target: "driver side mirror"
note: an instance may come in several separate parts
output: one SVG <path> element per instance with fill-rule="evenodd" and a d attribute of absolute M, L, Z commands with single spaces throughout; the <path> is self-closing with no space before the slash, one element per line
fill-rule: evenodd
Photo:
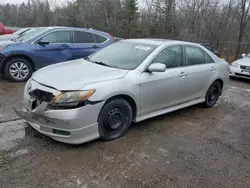
<path fill-rule="evenodd" d="M 240 56 L 243 58 L 247 55 L 244 53 Z"/>
<path fill-rule="evenodd" d="M 166 65 L 161 63 L 155 63 L 151 64 L 148 68 L 148 71 L 151 72 L 165 72 L 166 70 Z"/>

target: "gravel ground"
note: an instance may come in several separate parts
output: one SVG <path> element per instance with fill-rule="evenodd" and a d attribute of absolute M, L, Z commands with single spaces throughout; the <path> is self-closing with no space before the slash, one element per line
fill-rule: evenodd
<path fill-rule="evenodd" d="M 14 113 L 13 108 L 16 107 L 20 107 L 22 101 L 22 97 L 23 93 L 24 83 L 11 83 L 0 79 L 0 123 L 6 121 L 7 121 L 18 118 L 18 116 Z"/>
<path fill-rule="evenodd" d="M 0 124 L 0 188 L 38 188 L 42 187 L 63 188 L 87 188 L 91 187 L 98 188 L 124 188 L 179 187 L 228 187 L 237 188 L 250 187 L 250 85 L 250 81 L 240 80 L 231 80 L 230 85 L 225 91 L 219 102 L 214 108 L 206 109 L 201 105 L 197 105 L 133 125 L 127 135 L 120 139 L 108 142 L 95 141 L 78 146 L 72 146 L 56 142 L 40 134 L 21 121 L 11 122 L 6 121 L 17 118 L 11 108 L 20 106 L 23 84 L 16 84 L 0 81 L 0 121 L 5 122 Z"/>

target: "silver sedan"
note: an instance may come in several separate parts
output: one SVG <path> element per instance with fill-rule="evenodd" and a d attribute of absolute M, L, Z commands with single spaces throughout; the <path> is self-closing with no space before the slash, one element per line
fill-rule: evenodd
<path fill-rule="evenodd" d="M 120 41 L 99 51 L 85 59 L 80 59 L 46 67 L 36 72 L 27 83 L 24 90 L 24 94 L 23 109 L 16 110 L 20 117 L 27 120 L 30 125 L 38 131 L 58 141 L 73 144 L 78 144 L 90 141 L 99 138 L 103 140 L 109 140 L 116 139 L 124 135 L 128 130 L 132 122 L 138 122 L 196 104 L 203 103 L 205 107 L 214 107 L 228 81 L 229 77 L 228 63 L 198 44 L 176 41 L 156 39 L 130 39 Z"/>
<path fill-rule="evenodd" d="M 233 77 L 237 77 L 241 78 L 250 79 L 250 54 L 247 55 L 243 54 L 242 53 L 242 58 L 238 60 L 233 62 L 230 67 L 230 76 Z"/>

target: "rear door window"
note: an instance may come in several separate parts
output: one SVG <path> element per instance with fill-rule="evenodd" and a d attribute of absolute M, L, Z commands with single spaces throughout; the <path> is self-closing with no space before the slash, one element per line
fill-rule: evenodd
<path fill-rule="evenodd" d="M 206 63 L 215 63 L 213 59 L 205 52 L 204 52 Z"/>
<path fill-rule="evenodd" d="M 188 66 L 193 65 L 207 64 L 206 63 L 205 57 L 203 52 L 200 48 L 191 46 L 185 46 L 186 53 L 187 59 L 187 64 Z"/>
<path fill-rule="evenodd" d="M 74 31 L 74 43 L 96 43 L 94 37 L 92 33 L 80 31 Z"/>

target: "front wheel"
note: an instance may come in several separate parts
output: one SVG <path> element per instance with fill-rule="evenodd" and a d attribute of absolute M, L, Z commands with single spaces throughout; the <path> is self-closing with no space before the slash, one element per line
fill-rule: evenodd
<path fill-rule="evenodd" d="M 30 62 L 25 59 L 21 58 L 13 58 L 7 62 L 4 68 L 4 74 L 5 78 L 11 81 L 18 82 L 23 82 L 28 80 L 31 76 L 33 71 L 32 72 L 32 67 Z"/>
<path fill-rule="evenodd" d="M 115 99 L 105 104 L 100 113 L 98 118 L 99 130 L 100 138 L 103 140 L 113 140 L 123 136 L 126 133 L 130 126 L 132 121 L 132 109 L 130 105 L 126 100 L 122 99 Z"/>
<path fill-rule="evenodd" d="M 219 82 L 217 81 L 215 81 L 209 88 L 206 94 L 205 101 L 205 107 L 210 108 L 214 106 L 218 100 L 221 93 L 221 86 Z"/>

